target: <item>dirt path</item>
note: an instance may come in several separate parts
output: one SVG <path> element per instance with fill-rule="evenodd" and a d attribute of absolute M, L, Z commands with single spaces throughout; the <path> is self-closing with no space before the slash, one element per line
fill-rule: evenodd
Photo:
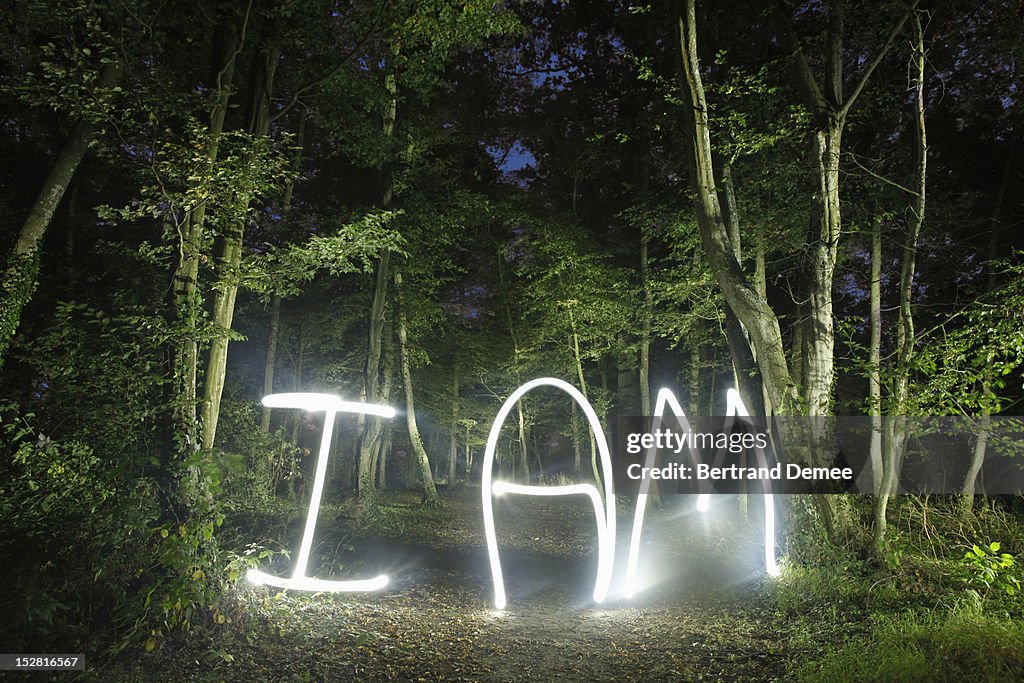
<path fill-rule="evenodd" d="M 476 493 L 468 491 L 450 498 L 446 510 L 426 517 L 406 512 L 385 536 L 361 537 L 352 541 L 352 576 L 386 572 L 393 578 L 388 588 L 378 593 L 351 595 L 285 595 L 274 598 L 263 589 L 240 596 L 238 619 L 249 622 L 244 634 L 213 650 L 186 646 L 164 679 L 300 681 L 385 680 L 438 681 L 772 680 L 785 678 L 788 663 L 806 653 L 805 646 L 796 647 L 786 617 L 773 611 L 761 591 L 759 549 L 722 511 L 700 519 L 690 512 L 654 514 L 645 532 L 643 559 L 652 586 L 629 602 L 614 591 L 602 606 L 590 599 L 594 578 L 594 530 L 585 505 L 557 499 L 502 502 L 497 511 L 509 605 L 503 612 L 495 610 Z M 625 558 L 630 510 L 620 520 L 618 559 Z M 145 680 L 160 680 L 153 668 L 146 667 Z M 345 528 L 346 519 L 338 518 L 334 532 Z"/>

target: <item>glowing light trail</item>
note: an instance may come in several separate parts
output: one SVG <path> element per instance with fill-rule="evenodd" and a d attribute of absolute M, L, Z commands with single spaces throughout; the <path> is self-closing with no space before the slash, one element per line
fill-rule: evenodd
<path fill-rule="evenodd" d="M 764 542 L 765 550 L 765 565 L 766 573 L 770 576 L 779 576 L 779 571 L 775 549 L 775 525 L 774 496 L 771 492 L 771 486 L 769 480 L 763 480 L 764 494 L 765 538 Z M 732 418 L 738 416 L 749 425 L 753 426 L 749 413 L 735 388 L 727 391 L 727 417 Z M 755 446 L 755 450 L 760 466 L 767 467 L 767 456 L 762 448 Z M 731 420 L 726 425 L 727 430 L 731 425 Z"/>
<path fill-rule="evenodd" d="M 632 597 L 639 588 L 636 576 L 639 552 L 639 547 L 645 513 L 647 505 L 648 492 L 651 484 L 649 479 L 644 478 L 641 483 L 634 514 L 633 522 L 624 588 L 624 595 L 628 598 Z M 656 430 L 661 428 L 665 407 L 667 403 L 684 431 L 690 431 L 690 426 L 684 411 L 671 391 L 663 388 L 658 393 L 656 398 L 652 431 Z M 656 453 L 656 448 L 648 448 L 644 467 L 653 467 Z M 696 453 L 691 444 L 690 448 L 691 458 L 696 460 Z"/>
<path fill-rule="evenodd" d="M 247 579 L 253 584 L 274 586 L 278 588 L 322 592 L 349 592 L 378 590 L 388 583 L 387 575 L 380 575 L 372 579 L 340 581 L 317 579 L 305 575 L 321 501 L 335 419 L 337 412 L 346 412 L 376 415 L 391 418 L 395 413 L 393 408 L 386 406 L 344 401 L 335 395 L 316 393 L 284 393 L 269 395 L 263 398 L 263 404 L 268 407 L 294 408 L 326 412 L 323 431 L 307 518 L 293 574 L 290 579 L 279 578 L 257 570 L 247 571 Z"/>
<path fill-rule="evenodd" d="M 645 478 L 641 483 L 634 515 L 624 588 L 625 597 L 630 598 L 640 589 L 637 574 L 640 541 L 650 485 L 650 481 Z M 771 576 L 777 576 L 779 571 L 775 554 L 775 536 L 774 497 L 770 490 L 770 484 L 766 479 L 764 483 L 765 531 L 765 562 L 766 572 Z M 684 411 L 672 392 L 667 389 L 660 389 L 656 400 L 652 430 L 661 428 L 665 407 L 667 404 L 684 430 L 691 430 Z M 730 389 L 727 394 L 727 422 L 724 430 L 728 430 L 736 416 L 743 418 L 749 423 L 749 413 L 735 389 Z M 697 511 L 704 512 L 709 509 L 710 494 L 699 494 L 697 502 Z M 644 467 L 653 467 L 656 449 L 649 448 Z M 767 466 L 767 459 L 763 449 L 755 447 L 761 466 Z M 690 446 L 691 458 L 697 461 L 697 452 Z"/>
<path fill-rule="evenodd" d="M 522 385 L 503 403 L 492 424 L 485 450 L 481 480 L 483 512 L 486 540 L 495 593 L 494 601 L 496 609 L 504 609 L 507 603 L 494 520 L 492 496 L 508 493 L 549 496 L 583 494 L 589 496 L 594 504 L 598 530 L 598 567 L 593 598 L 596 603 L 601 603 L 607 595 L 611 580 L 614 557 L 615 525 L 615 506 L 613 490 L 611 458 L 606 439 L 595 411 L 585 397 L 571 384 L 556 378 L 538 378 Z M 493 480 L 493 470 L 496 448 L 501 429 L 508 415 L 520 398 L 531 390 L 541 386 L 552 386 L 570 395 L 582 409 L 594 434 L 601 461 L 605 509 L 601 510 L 599 492 L 595 486 L 588 484 L 549 487 L 522 485 Z"/>

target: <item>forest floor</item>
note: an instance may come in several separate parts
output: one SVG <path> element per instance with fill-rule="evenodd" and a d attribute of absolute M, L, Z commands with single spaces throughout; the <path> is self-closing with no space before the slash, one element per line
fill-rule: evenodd
<path fill-rule="evenodd" d="M 509 603 L 505 611 L 495 611 L 480 511 L 479 488 L 467 488 L 444 495 L 445 506 L 436 510 L 415 509 L 410 498 L 394 497 L 371 526 L 344 507 L 324 507 L 309 575 L 337 578 L 364 578 L 388 572 L 391 583 L 381 592 L 354 594 L 303 594 L 250 587 L 238 594 L 232 620 L 215 639 L 192 639 L 143 655 L 122 671 L 125 680 L 280 681 L 425 681 L 784 680 L 796 665 L 864 630 L 865 615 L 833 609 L 820 615 L 792 615 L 773 607 L 754 524 L 739 524 L 723 501 L 702 516 L 690 509 L 649 511 L 640 563 L 646 568 L 647 590 L 627 602 L 616 589 L 628 547 L 632 509 L 620 508 L 615 576 L 608 600 L 596 606 L 590 597 L 595 576 L 596 534 L 590 504 L 579 498 L 503 497 L 494 501 Z M 287 576 L 288 560 L 283 557 L 269 570 Z M 302 519 L 293 515 L 288 531 L 298 537 Z M 668 503 L 690 505 L 692 500 L 671 496 Z"/>

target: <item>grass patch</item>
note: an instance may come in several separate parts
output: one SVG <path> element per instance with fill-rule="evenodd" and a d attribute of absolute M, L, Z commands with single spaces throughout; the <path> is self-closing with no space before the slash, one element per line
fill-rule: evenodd
<path fill-rule="evenodd" d="M 824 658 L 806 663 L 795 672 L 797 680 L 838 682 L 845 681 L 1001 681 L 1024 679 L 1024 625 L 1014 620 L 966 612 L 960 612 L 940 617 L 929 615 L 911 614 L 880 620 L 866 637 L 855 639 Z"/>

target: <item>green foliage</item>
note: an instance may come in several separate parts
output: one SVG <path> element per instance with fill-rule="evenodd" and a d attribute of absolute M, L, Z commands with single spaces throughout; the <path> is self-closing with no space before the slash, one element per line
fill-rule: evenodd
<path fill-rule="evenodd" d="M 915 355 L 915 368 L 924 391 L 918 393 L 931 411 L 940 410 L 948 414 L 973 414 L 982 409 L 996 413 L 1006 401 L 1005 395 L 1012 388 L 1006 383 L 1024 363 L 1024 283 L 1024 268 L 1018 255 L 1014 261 L 1000 264 L 1007 284 L 959 311 L 953 318 L 957 323 L 954 327 L 952 321 L 933 330 L 921 351 Z"/>
<path fill-rule="evenodd" d="M 115 84 L 100 88 L 97 83 L 101 70 L 118 59 L 118 39 L 113 35 L 126 27 L 117 25 L 122 18 L 117 2 L 86 2 L 79 0 L 57 2 L 39 2 L 27 3 L 18 27 L 26 44 L 20 47 L 34 50 L 36 62 L 18 80 L 0 88 L 0 92 L 11 93 L 30 106 L 60 112 L 75 118 L 85 118 L 97 123 L 110 117 L 113 105 L 123 94 L 123 89 Z"/>
<path fill-rule="evenodd" d="M 239 398 L 233 389 L 228 389 L 222 399 L 221 412 L 218 430 L 218 444 L 222 452 L 221 459 L 231 465 L 225 470 L 224 485 L 224 497 L 234 505 L 247 503 L 265 505 L 272 504 L 276 497 L 286 493 L 302 476 L 300 465 L 300 449 L 286 441 L 282 430 L 265 434 L 254 427 L 259 421 L 259 409 L 253 402 Z"/>
<path fill-rule="evenodd" d="M 310 280 L 319 272 L 325 270 L 332 276 L 357 272 L 372 272 L 372 260 L 385 250 L 405 255 L 405 241 L 392 225 L 401 212 L 377 211 L 343 224 L 332 234 L 311 236 L 306 242 L 282 247 L 269 246 L 265 251 L 254 253 L 243 262 L 241 284 L 256 292 L 292 296 L 300 294 L 302 285 Z"/>
<path fill-rule="evenodd" d="M 783 610 L 804 615 L 833 616 L 836 610 L 852 611 L 861 609 L 871 597 L 872 585 L 868 565 L 848 553 L 836 550 L 830 558 L 819 564 L 807 564 L 789 561 L 783 567 L 779 579 L 768 584 L 773 601 Z"/>
<path fill-rule="evenodd" d="M 39 377 L 38 396 L 51 420 L 35 425 L 54 438 L 78 440 L 89 445 L 100 457 L 110 459 L 111 465 L 137 472 L 155 457 L 159 421 L 163 412 L 159 400 L 164 382 L 159 344 L 164 333 L 162 320 L 139 310 L 113 312 L 74 302 L 59 302 L 51 323 L 34 342 L 31 352 L 25 359 L 35 367 Z"/>
<path fill-rule="evenodd" d="M 1015 597 L 1020 591 L 1021 582 L 1017 575 L 1019 569 L 1013 556 L 1008 553 L 1000 553 L 1001 543 L 993 542 L 986 545 L 975 544 L 964 556 L 962 563 L 966 574 L 964 580 L 968 587 L 966 592 L 983 607 L 993 598 L 997 596 Z"/>
<path fill-rule="evenodd" d="M 39 433 L 33 426 L 34 415 L 20 413 L 17 406 L 5 403 L 0 409 L 7 453 L 0 463 L 0 515 L 5 521 L 0 551 L 5 558 L 7 574 L 13 582 L 3 594 L 3 610 L 14 618 L 3 620 L 0 638 L 6 650 L 65 648 L 73 642 L 82 648 L 92 637 L 92 630 L 114 619 L 113 609 L 129 600 L 132 578 L 141 566 L 137 545 L 158 515 L 154 485 L 148 480 L 126 478 L 123 473 L 96 455 L 93 449 L 78 441 L 55 442 Z"/>
<path fill-rule="evenodd" d="M 100 216 L 108 220 L 137 221 L 148 218 L 164 218 L 167 242 L 176 243 L 189 213 L 203 206 L 206 216 L 203 243 L 207 248 L 215 235 L 229 224 L 246 219 L 251 201 L 267 196 L 282 186 L 292 173 L 287 155 L 290 138 L 286 135 L 280 142 L 272 143 L 268 138 L 238 130 L 223 132 L 216 136 L 196 118 L 190 116 L 183 132 L 179 133 L 168 127 L 162 129 L 150 148 L 139 152 L 137 160 L 144 173 L 139 198 L 120 208 L 105 206 L 100 208 Z M 211 158 L 210 149 L 218 149 L 217 158 Z"/>

